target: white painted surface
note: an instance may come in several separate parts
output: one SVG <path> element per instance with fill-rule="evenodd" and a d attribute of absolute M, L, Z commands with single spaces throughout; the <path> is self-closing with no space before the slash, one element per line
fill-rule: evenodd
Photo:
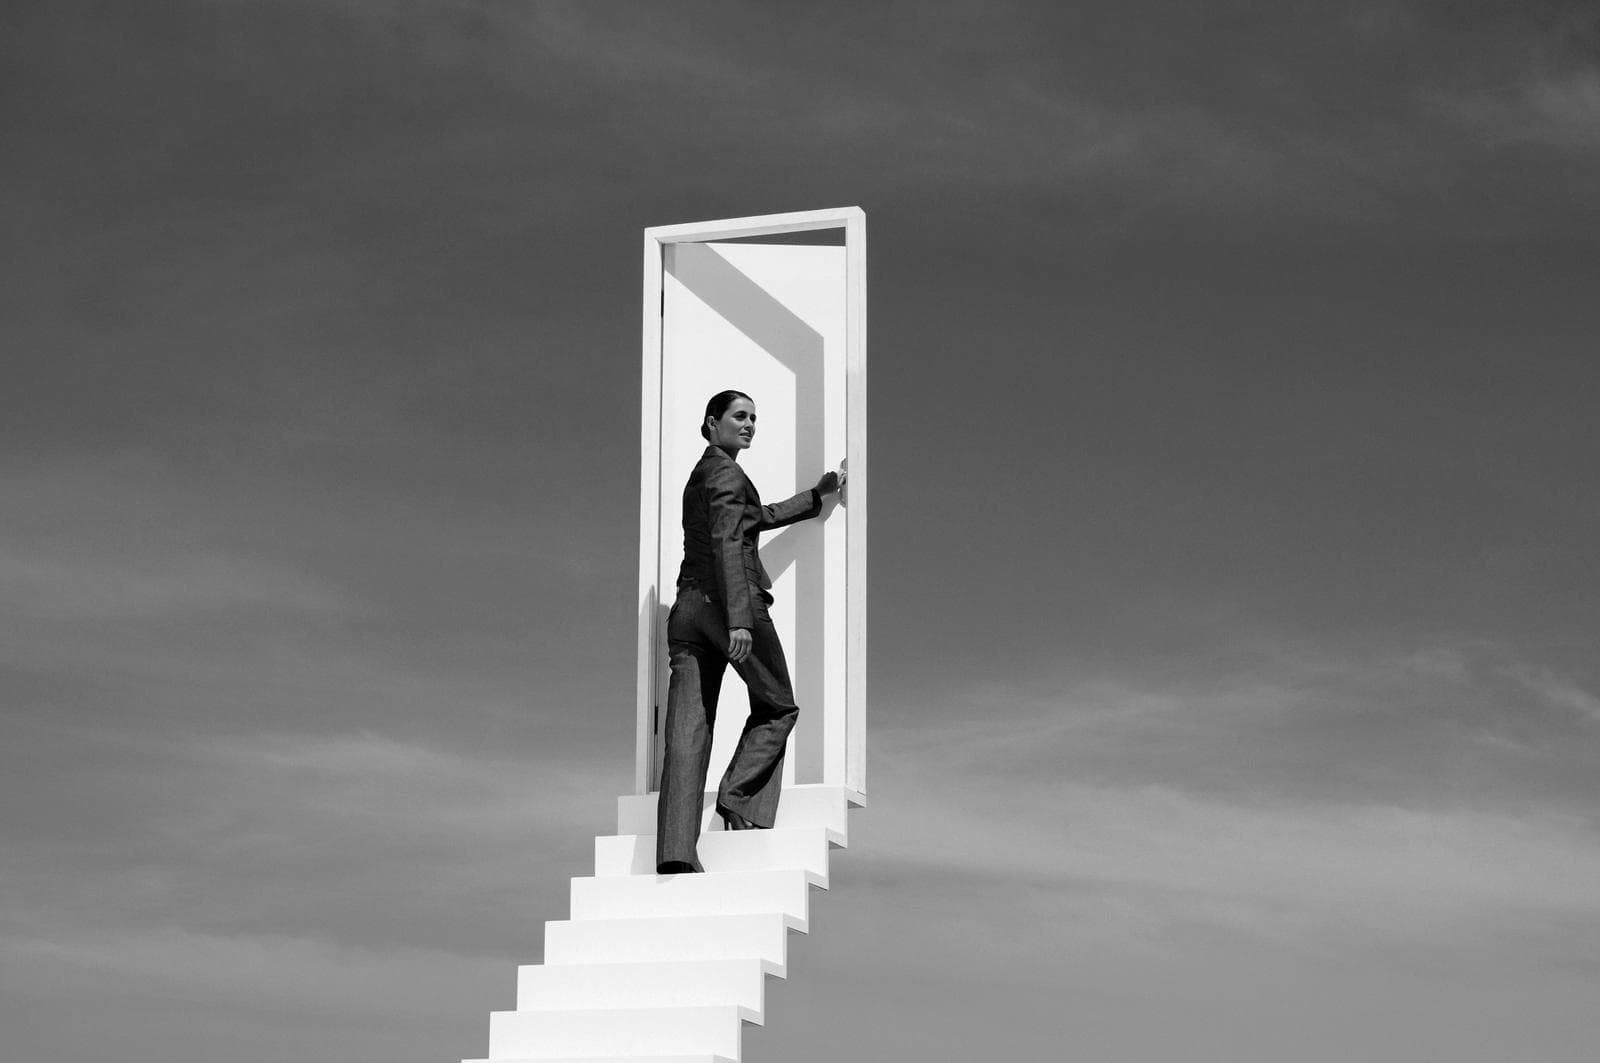
<path fill-rule="evenodd" d="M 804 871 L 789 869 L 763 871 L 615 877 L 583 877 L 571 879 L 571 911 L 573 920 L 598 919 L 639 919 L 660 916 L 690 916 L 781 913 L 790 927 L 803 932 L 807 927 L 809 884 Z"/>
<path fill-rule="evenodd" d="M 868 632 L 867 583 L 869 477 L 867 355 L 868 346 L 866 282 L 867 243 L 865 214 L 858 210 L 845 219 L 848 287 L 845 362 L 846 449 L 849 463 L 847 484 L 843 497 L 846 508 L 847 542 L 845 612 L 847 673 L 842 735 L 835 736 L 827 743 L 824 782 L 841 785 L 851 792 L 854 804 L 864 804 L 866 792 L 867 637 Z"/>
<path fill-rule="evenodd" d="M 864 212 L 857 206 L 709 221 L 654 227 L 646 231 L 654 238 L 663 242 L 728 240 L 843 227 L 855 219 L 864 222 Z"/>
<path fill-rule="evenodd" d="M 541 1059 L 537 1063 L 739 1063 L 730 1057 L 708 1054 L 693 1054 L 691 1055 L 658 1055 L 642 1056 L 632 1055 L 624 1056 L 547 1058 Z M 492 1063 L 532 1063 L 531 1058 L 525 1056 L 517 1059 L 498 1058 Z M 463 1060 L 462 1063 L 491 1063 L 485 1059 Z"/>
<path fill-rule="evenodd" d="M 829 840 L 825 827 L 740 831 L 715 831 L 701 835 L 697 851 L 707 872 L 766 870 L 789 868 L 803 870 L 812 885 L 827 889 Z M 652 834 L 597 836 L 595 846 L 595 873 L 597 877 L 653 874 L 655 865 L 656 836 Z"/>
<path fill-rule="evenodd" d="M 811 486 L 819 475 L 846 459 L 844 418 L 845 254 L 844 247 L 684 243 L 665 247 L 665 305 L 662 325 L 661 486 L 658 573 L 663 602 L 670 596 L 682 558 L 681 497 L 683 486 L 707 445 L 697 431 L 706 401 L 714 393 L 731 387 L 753 396 L 758 416 L 755 444 L 738 459 L 765 501 L 779 501 Z M 846 635 L 844 622 L 845 522 L 831 499 L 821 517 L 763 535 L 762 558 L 774 583 L 771 618 L 785 648 L 800 714 L 784 765 L 786 782 L 823 782 L 823 735 L 844 702 Z M 725 710 L 718 713 L 710 762 L 714 773 L 728 762 L 742 730 L 747 702 L 740 681 L 725 676 Z M 668 682 L 665 635 L 657 632 L 657 698 Z"/>
<path fill-rule="evenodd" d="M 529 965 L 519 967 L 516 1011 L 678 1007 L 737 1006 L 744 1022 L 762 1023 L 765 974 L 759 959 L 742 957 L 725 959 L 642 963 L 545 966 Z"/>
<path fill-rule="evenodd" d="M 490 1018 L 489 1058 L 545 1059 L 571 1057 L 644 1056 L 701 1053 L 739 1059 L 742 1021 L 737 1006 L 712 1006 L 561 1011 L 493 1011 Z"/>
<path fill-rule="evenodd" d="M 777 830 L 821 827 L 827 831 L 832 845 L 847 845 L 849 792 L 840 787 L 818 785 L 787 788 L 783 791 L 774 825 Z M 656 834 L 657 794 L 635 794 L 618 797 L 617 834 Z M 702 815 L 702 839 L 722 830 L 722 825 L 714 810 L 715 794 L 709 792 L 703 796 Z"/>
<path fill-rule="evenodd" d="M 466 1063 L 738 1063 L 741 1022 L 763 1023 L 766 977 L 786 975 L 788 934 L 807 931 L 810 889 L 826 885 L 831 846 L 843 840 L 852 793 L 838 786 L 801 786 L 782 803 L 791 819 L 809 822 L 768 830 L 710 833 L 702 837 L 702 857 L 712 869 L 702 874 L 659 876 L 652 872 L 654 837 L 640 831 L 596 839 L 596 876 L 572 879 L 570 919 L 545 923 L 544 963 L 518 967 L 516 1010 L 492 1013 L 488 1056 Z M 654 795 L 626 795 L 619 800 L 619 820 L 648 820 L 653 830 Z"/>
<path fill-rule="evenodd" d="M 785 975 L 788 928 L 784 915 L 775 912 L 738 915 L 658 917 L 649 919 L 569 920 L 545 922 L 544 965 L 649 963 L 672 960 L 706 960 L 732 958 L 758 959 L 766 973 L 781 977 Z"/>
<path fill-rule="evenodd" d="M 657 778 L 654 768 L 656 716 L 656 683 L 658 626 L 671 602 L 664 603 L 658 577 L 659 525 L 661 504 L 660 479 L 661 346 L 663 254 L 662 245 L 647 233 L 644 241 L 642 322 L 644 362 L 642 377 L 639 541 L 640 547 L 638 613 L 636 644 L 636 712 L 635 791 L 648 792 Z"/>
<path fill-rule="evenodd" d="M 623 1056 L 546 1058 L 540 1059 L 538 1063 L 739 1063 L 730 1057 L 708 1054 L 693 1054 L 691 1055 L 659 1055 L 641 1056 L 633 1055 Z M 517 1059 L 498 1058 L 492 1063 L 531 1063 L 531 1058 L 525 1056 Z M 485 1059 L 463 1060 L 462 1063 L 491 1063 Z"/>
<path fill-rule="evenodd" d="M 645 233 L 643 410 L 641 436 L 640 598 L 636 787 L 643 794 L 656 784 L 660 753 L 657 714 L 666 710 L 665 620 L 681 558 L 681 491 L 705 444 L 696 429 L 708 397 L 730 387 L 753 396 L 759 417 L 756 443 L 740 460 L 766 501 L 777 501 L 811 485 L 819 474 L 847 461 L 850 480 L 843 507 L 831 502 L 823 517 L 767 535 L 762 558 L 775 582 L 773 618 L 786 648 L 801 714 L 785 765 L 785 783 L 831 783 L 864 793 L 866 495 L 867 491 L 865 356 L 865 215 L 856 208 L 653 228 Z M 746 711 L 740 682 L 727 677 L 711 760 L 713 784 L 729 756 Z M 719 239 L 832 227 L 846 229 L 846 247 L 714 243 Z"/>

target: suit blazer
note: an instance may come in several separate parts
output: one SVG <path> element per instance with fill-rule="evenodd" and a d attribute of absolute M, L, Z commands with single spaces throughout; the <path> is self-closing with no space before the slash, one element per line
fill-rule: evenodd
<path fill-rule="evenodd" d="M 725 606 L 729 629 L 753 627 L 755 596 L 771 589 L 771 581 L 760 560 L 758 538 L 761 531 L 779 528 L 817 515 L 822 508 L 821 495 L 813 488 L 770 506 L 763 505 L 757 490 L 738 464 L 717 446 L 709 446 L 691 473 L 682 496 L 684 556 L 677 587 L 696 587 L 718 598 Z"/>

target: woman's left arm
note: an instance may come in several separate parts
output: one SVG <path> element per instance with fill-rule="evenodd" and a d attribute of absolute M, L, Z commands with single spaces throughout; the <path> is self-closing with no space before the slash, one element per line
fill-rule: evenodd
<path fill-rule="evenodd" d="M 842 482 L 841 474 L 830 471 L 822 476 L 815 487 L 778 503 L 761 506 L 759 530 L 770 530 L 816 516 L 821 512 L 823 496 L 837 492 Z"/>

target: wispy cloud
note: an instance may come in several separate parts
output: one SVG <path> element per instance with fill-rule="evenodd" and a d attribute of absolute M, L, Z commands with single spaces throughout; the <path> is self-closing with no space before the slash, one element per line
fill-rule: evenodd
<path fill-rule="evenodd" d="M 893 826 L 880 841 L 896 858 L 963 868 L 967 873 L 1034 884 L 1037 888 L 1116 900 L 1164 934 L 1197 924 L 1320 951 L 1348 946 L 1421 945 L 1442 949 L 1477 948 L 1517 937 L 1541 950 L 1558 943 L 1563 931 L 1592 923 L 1600 914 L 1591 884 L 1600 873 L 1600 847 L 1588 822 L 1578 817 L 1419 810 L 1379 805 L 1292 804 L 1276 801 L 1219 800 L 1158 787 L 1097 787 L 1064 780 L 1048 786 L 1033 782 L 1009 787 L 1004 810 L 965 804 L 977 795 L 963 786 L 957 802 L 919 786 L 907 804 L 892 806 Z"/>
<path fill-rule="evenodd" d="M 455 946 L 500 955 L 534 951 L 536 925 L 498 943 L 470 926 L 485 904 L 520 909 L 517 897 L 551 887 L 587 863 L 590 836 L 605 831 L 629 766 L 601 751 L 569 746 L 559 759 L 532 764 L 511 755 L 471 754 L 365 734 L 118 738 L 58 725 L 51 734 L 12 733 L 37 754 L 67 763 L 57 747 L 72 749 L 80 766 L 47 783 L 28 775 L 35 801 L 48 805 L 70 790 L 105 808 L 98 820 L 56 818 L 38 829 L 17 829 L 1 864 L 10 884 L 0 904 L 0 925 L 35 942 L 76 941 L 85 927 L 138 943 L 171 926 L 206 939 L 272 933 L 366 948 Z M 38 814 L 13 809 L 7 818 L 26 825 Z"/>
<path fill-rule="evenodd" d="M 244 1063 L 272 1063 L 290 1056 L 360 1060 L 469 1057 L 482 1051 L 489 1007 L 510 1007 L 514 983 L 510 965 L 440 948 L 418 948 L 390 943 L 369 947 L 331 941 L 321 934 L 299 937 L 278 933 L 206 933 L 169 925 L 140 928 L 63 928 L 58 932 L 25 932 L 0 941 L 0 968 L 7 982 L 7 1008 L 26 1009 L 30 1022 L 8 1026 L 8 1049 L 31 1059 L 70 1059 L 97 1043 L 115 1043 L 125 1059 L 226 1057 Z"/>
<path fill-rule="evenodd" d="M 996 1055 L 1205 1061 L 1437 1058 L 1587 1060 L 1592 1053 L 1600 757 L 1591 607 L 1578 587 L 1583 414 L 1586 267 L 1533 250 L 1473 257 L 1423 229 L 1582 232 L 1593 187 L 1593 57 L 1526 49 L 1548 6 L 1491 3 L 1493 18 L 1388 0 L 1276 11 L 1118 4 L 685 5 L 344 2 L 130 5 L 89 15 L 46 5 L 14 22 L 1 209 L 20 249 L 0 294 L 17 357 L 0 416 L 0 928 L 7 1049 L 25 1059 L 433 1059 L 481 1046 L 484 1010 L 510 1001 L 511 962 L 538 959 L 539 920 L 558 917 L 631 775 L 635 345 L 639 225 L 858 201 L 873 215 L 875 487 L 870 803 L 838 865 L 784 999 L 816 1010 L 764 1032 L 826 1058 L 845 1042 L 883 1060 Z M 1441 483 L 1496 465 L 1523 487 L 1437 506 Z M 992 554 L 997 513 L 1016 503 L 1008 563 L 951 564 Z M 1505 396 L 1515 378 L 1565 394 Z"/>
<path fill-rule="evenodd" d="M 1001 892 L 1036 891 L 1079 925 L 1098 920 L 1129 938 L 1182 952 L 1191 934 L 1223 934 L 1279 948 L 1347 958 L 1397 950 L 1439 957 L 1498 953 L 1525 965 L 1580 964 L 1588 926 L 1599 925 L 1600 844 L 1592 819 L 1600 742 L 1588 726 L 1595 701 L 1580 685 L 1548 668 L 1530 669 L 1505 648 L 1482 642 L 1452 642 L 1361 653 L 1257 645 L 1243 669 L 1170 677 L 1161 683 L 1085 678 L 1045 693 L 1028 682 L 988 681 L 951 704 L 925 703 L 875 716 L 874 776 L 888 783 L 874 792 L 872 845 L 924 876 L 955 868 Z"/>
<path fill-rule="evenodd" d="M 1587 673 L 1529 663 L 1514 648 L 1477 640 L 1424 643 L 1408 648 L 1315 646 L 1232 632 L 1202 657 L 1139 671 L 1108 671 L 1078 659 L 1009 680 L 992 680 L 933 702 L 879 713 L 874 722 L 894 736 L 887 756 L 908 758 L 904 766 L 964 773 L 970 761 L 1032 781 L 1062 776 L 1101 783 L 1173 786 L 1198 793 L 1276 795 L 1287 801 L 1384 802 L 1425 808 L 1488 805 L 1514 798 L 1573 810 L 1596 800 L 1595 771 L 1600 768 L 1600 737 L 1583 725 L 1593 718 L 1593 699 L 1585 687 Z"/>
<path fill-rule="evenodd" d="M 259 610 L 321 616 L 348 611 L 356 604 L 346 595 L 299 571 L 246 558 L 232 557 L 214 550 L 161 558 L 139 559 L 84 558 L 27 556 L 16 550 L 0 550 L 0 594 L 5 596 L 9 608 L 28 620 L 63 621 L 82 619 L 109 622 L 202 617 L 226 612 Z"/>
<path fill-rule="evenodd" d="M 1490 147 L 1533 146 L 1584 154 L 1600 152 L 1600 67 L 1590 67 L 1532 74 L 1508 88 L 1494 91 L 1429 92 L 1424 99 L 1443 118 L 1478 136 Z"/>
<path fill-rule="evenodd" d="M 224 1005 L 258 1008 L 326 1008 L 370 1014 L 392 1012 L 395 1008 L 438 1013 L 440 991 L 452 983 L 480 976 L 480 958 L 440 950 L 397 947 L 369 948 L 332 943 L 325 939 L 250 934 L 228 935 L 200 933 L 169 927 L 102 933 L 13 939 L 0 946 L 11 963 L 65 965 L 93 978 L 138 983 L 143 994 L 175 998 L 197 1008 Z"/>
<path fill-rule="evenodd" d="M 549 4 L 498 18 L 496 37 L 472 39 L 468 45 L 506 87 L 543 103 L 560 94 L 571 114 L 589 114 L 625 143 L 642 141 L 666 124 L 705 150 L 784 159 L 801 143 L 826 142 L 828 151 L 803 158 L 806 167 L 852 172 L 863 198 L 925 193 L 958 182 L 993 194 L 1025 192 L 1045 198 L 1087 196 L 1135 210 L 1218 211 L 1235 216 L 1264 209 L 1353 220 L 1359 209 L 1380 209 L 1363 171 L 1381 167 L 1392 149 L 1339 139 L 1304 125 L 1277 126 L 1249 113 L 1160 92 L 1135 102 L 1095 85 L 1095 78 L 1063 76 L 1063 65 L 1098 69 L 1107 59 L 1094 50 L 1095 16 L 1082 26 L 1047 16 L 1025 4 L 1007 4 L 977 20 L 963 4 L 918 4 L 914 32 L 893 48 L 866 48 L 855 35 L 880 32 L 901 16 L 863 9 L 840 15 L 853 32 L 737 6 L 720 8 L 715 18 L 685 18 L 669 9 Z M 463 38 L 460 21 L 446 14 L 442 37 Z M 561 91 L 547 72 L 583 89 Z M 604 175 L 589 175 L 590 188 L 604 187 Z M 870 158 L 870 174 L 851 163 Z"/>
<path fill-rule="evenodd" d="M 1559 709 L 1569 711 L 1581 719 L 1591 723 L 1600 723 L 1600 698 L 1573 681 L 1547 670 L 1522 667 L 1510 669 L 1509 674 L 1549 704 Z"/>
<path fill-rule="evenodd" d="M 1474 137 L 1489 149 L 1546 149 L 1540 161 L 1547 164 L 1563 155 L 1570 163 L 1594 162 L 1600 147 L 1600 18 L 1589 4 L 1554 4 L 1530 9 L 1528 19 L 1504 19 L 1499 32 L 1468 64 L 1461 64 L 1440 79 L 1422 86 L 1419 95 L 1424 107 L 1434 116 Z"/>

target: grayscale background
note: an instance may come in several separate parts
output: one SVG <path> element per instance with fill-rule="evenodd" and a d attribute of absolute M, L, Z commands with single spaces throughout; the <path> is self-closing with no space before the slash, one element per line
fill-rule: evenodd
<path fill-rule="evenodd" d="M 1600 490 L 1594 422 L 1600 391 L 1600 14 L 1592 3 L 1497 2 L 947 4 L 183 2 L 90 3 L 9 2 L 0 31 L 0 1056 L 30 1063 L 428 1063 L 482 1054 L 489 1010 L 512 1005 L 514 963 L 532 961 L 633 773 L 640 229 L 648 225 L 859 204 L 870 222 L 872 517 L 870 807 L 862 813 L 745 1053 L 752 1062 L 1064 1059 L 1101 1063 L 1590 1060 L 1600 1027 Z"/>

